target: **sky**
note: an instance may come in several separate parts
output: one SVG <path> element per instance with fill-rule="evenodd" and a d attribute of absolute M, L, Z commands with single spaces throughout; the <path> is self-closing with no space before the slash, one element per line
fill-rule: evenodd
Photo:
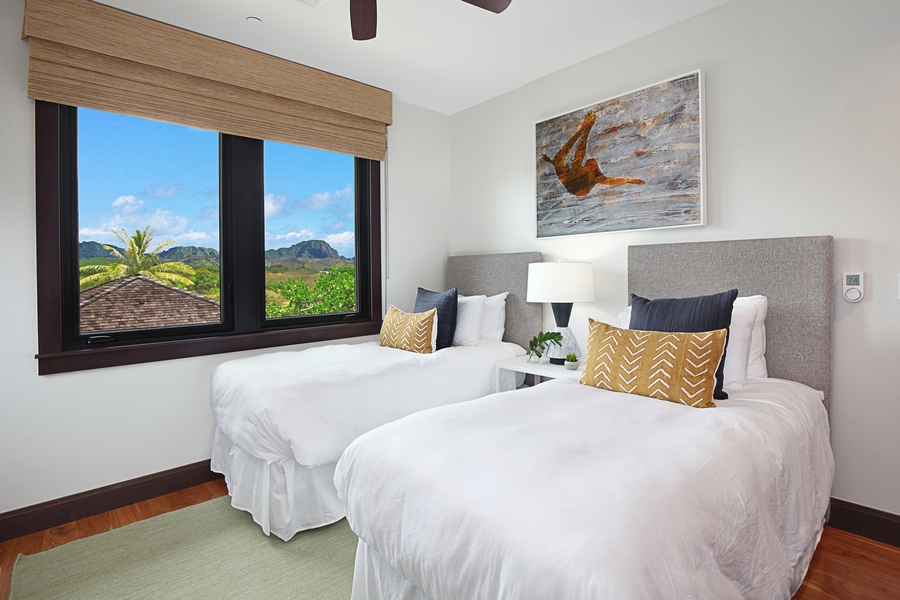
<path fill-rule="evenodd" d="M 219 249 L 218 133 L 193 128 L 78 108 L 78 132 L 79 240 L 121 245 L 112 232 L 124 228 L 129 236 L 149 225 L 154 232 L 151 250 L 160 242 L 172 240 L 171 246 L 198 246 Z M 351 156 L 266 141 L 264 147 L 266 232 L 265 249 L 290 246 L 300 241 L 314 239 L 325 240 L 343 256 L 354 257 L 354 162 Z"/>

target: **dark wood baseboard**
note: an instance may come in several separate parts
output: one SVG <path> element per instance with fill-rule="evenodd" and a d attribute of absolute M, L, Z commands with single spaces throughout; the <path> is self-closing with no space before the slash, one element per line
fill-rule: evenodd
<path fill-rule="evenodd" d="M 221 474 L 210 471 L 210 460 L 176 468 L 35 505 L 0 514 L 0 542 L 18 537 L 126 506 L 221 478 Z"/>
<path fill-rule="evenodd" d="M 867 538 L 900 547 L 900 516 L 891 513 L 841 500 L 832 498 L 830 518 L 828 524 L 836 528 L 863 536 Z"/>

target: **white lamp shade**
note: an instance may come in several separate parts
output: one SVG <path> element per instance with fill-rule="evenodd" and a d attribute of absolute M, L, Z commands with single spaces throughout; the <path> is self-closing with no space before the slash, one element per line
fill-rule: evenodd
<path fill-rule="evenodd" d="M 573 262 L 546 262 L 542 263 L 530 263 L 528 269 L 527 296 L 527 302 L 540 303 L 559 303 L 592 302 L 594 298 L 593 264 L 589 263 Z"/>

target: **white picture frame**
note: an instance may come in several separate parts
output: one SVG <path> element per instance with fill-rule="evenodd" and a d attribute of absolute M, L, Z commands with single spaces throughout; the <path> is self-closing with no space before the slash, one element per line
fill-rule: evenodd
<path fill-rule="evenodd" d="M 702 73 L 697 70 L 535 123 L 536 201 L 536 236 L 540 238 L 571 235 L 705 225 L 704 152 Z"/>

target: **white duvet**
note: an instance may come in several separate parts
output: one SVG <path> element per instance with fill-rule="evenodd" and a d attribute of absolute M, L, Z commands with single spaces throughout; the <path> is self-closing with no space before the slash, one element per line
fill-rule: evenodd
<path fill-rule="evenodd" d="M 279 352 L 225 362 L 216 367 L 211 378 L 211 405 L 217 429 L 245 453 L 266 461 L 276 461 L 289 458 L 306 467 L 315 467 L 335 462 L 349 443 L 364 432 L 419 410 L 480 397 L 496 391 L 495 362 L 525 353 L 518 345 L 508 343 L 483 341 L 477 346 L 447 348 L 432 354 L 419 354 L 380 346 L 375 342 L 350 345 L 330 345 L 292 352 Z"/>
<path fill-rule="evenodd" d="M 352 528 L 361 538 L 353 598 L 379 598 L 379 581 L 409 580 L 406 596 L 446 600 L 477 599 L 686 599 L 789 598 L 800 584 L 822 529 L 834 474 L 828 423 L 819 393 L 795 382 L 753 379 L 714 409 L 693 409 L 658 400 L 598 390 L 567 380 L 553 380 L 530 389 L 503 393 L 469 403 L 419 413 L 367 433 L 350 445 L 336 467 L 335 482 Z M 373 551 L 390 572 L 376 574 L 359 562 L 364 551 Z"/>

